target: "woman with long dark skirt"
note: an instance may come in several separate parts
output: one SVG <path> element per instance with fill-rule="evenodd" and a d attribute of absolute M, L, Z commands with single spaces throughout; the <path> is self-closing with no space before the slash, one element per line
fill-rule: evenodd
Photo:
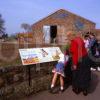
<path fill-rule="evenodd" d="M 75 34 L 72 32 L 68 32 L 67 35 L 71 42 L 70 45 L 70 52 L 72 56 L 72 60 L 73 64 L 72 69 L 72 89 L 76 94 L 80 93 L 81 90 L 85 96 L 88 94 L 88 89 L 90 85 L 91 75 L 90 66 L 90 62 L 87 51 L 85 47 L 84 41 L 83 40 L 80 36 Z"/>

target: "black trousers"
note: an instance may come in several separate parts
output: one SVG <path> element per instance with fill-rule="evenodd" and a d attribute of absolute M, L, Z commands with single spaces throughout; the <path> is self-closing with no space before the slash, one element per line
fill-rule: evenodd
<path fill-rule="evenodd" d="M 100 55 L 98 56 L 97 57 L 94 53 L 93 55 L 89 50 L 88 54 L 90 61 L 90 63 L 91 67 L 96 68 L 99 66 L 100 66 Z"/>

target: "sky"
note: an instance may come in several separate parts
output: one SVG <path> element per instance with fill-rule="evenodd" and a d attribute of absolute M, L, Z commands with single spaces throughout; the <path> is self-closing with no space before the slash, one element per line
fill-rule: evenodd
<path fill-rule="evenodd" d="M 8 34 L 12 34 L 20 32 L 23 32 L 23 28 L 22 30 L 21 25 L 23 23 L 33 24 L 39 20 L 58 10 L 60 9 L 64 9 L 81 16 L 92 21 L 96 23 L 96 28 L 100 28 L 100 0 L 0 0 L 0 14 L 2 14 L 2 17 L 5 21 L 5 25 L 6 31 Z"/>

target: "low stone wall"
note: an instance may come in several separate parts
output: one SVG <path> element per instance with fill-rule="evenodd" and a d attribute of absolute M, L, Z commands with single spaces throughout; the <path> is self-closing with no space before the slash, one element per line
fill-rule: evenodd
<path fill-rule="evenodd" d="M 34 65 L 24 66 L 20 65 L 22 66 L 8 67 L 4 67 L 6 68 L 0 67 L 0 100 L 16 100 L 16 99 L 18 100 L 18 97 L 21 97 L 28 96 L 28 95 L 36 93 L 42 90 L 48 89 L 49 85 L 50 85 L 51 81 L 52 74 L 51 71 L 53 67 L 56 63 L 57 62 L 48 62 L 50 63 L 45 63 Z M 30 83 L 29 81 L 30 79 Z"/>

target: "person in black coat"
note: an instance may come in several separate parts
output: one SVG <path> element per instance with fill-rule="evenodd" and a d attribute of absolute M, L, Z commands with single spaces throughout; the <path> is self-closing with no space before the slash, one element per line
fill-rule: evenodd
<path fill-rule="evenodd" d="M 90 33 L 89 36 L 90 37 L 89 44 L 89 56 L 91 60 L 91 70 L 95 70 L 94 71 L 97 69 L 99 69 L 98 66 L 98 61 L 99 63 L 98 59 L 100 58 L 100 54 L 98 41 L 93 33 Z"/>

